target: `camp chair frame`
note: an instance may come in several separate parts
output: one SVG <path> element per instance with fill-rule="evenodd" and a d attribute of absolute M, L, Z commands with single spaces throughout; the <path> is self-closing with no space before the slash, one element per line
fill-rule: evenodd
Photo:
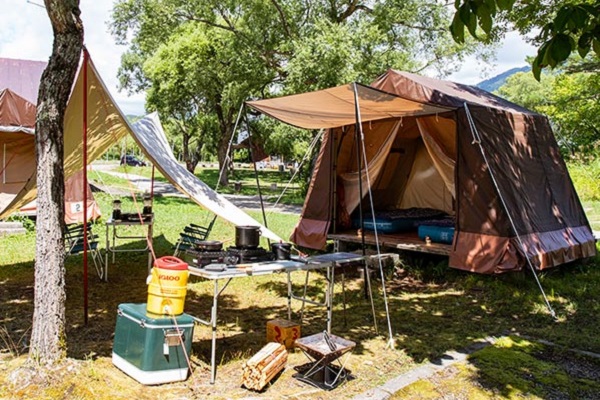
<path fill-rule="evenodd" d="M 85 251 L 84 246 L 84 224 L 70 224 L 65 226 L 65 256 L 76 255 Z M 87 250 L 91 256 L 97 273 L 100 279 L 104 279 L 104 271 L 101 252 L 99 246 L 98 236 L 92 232 L 92 224 L 89 222 L 85 224 L 85 228 L 87 231 Z"/>
<path fill-rule="evenodd" d="M 173 256 L 178 257 L 180 253 L 192 248 L 200 242 L 206 240 L 211 232 L 213 227 L 216 220 L 216 215 L 211 221 L 207 227 L 203 226 L 192 223 L 184 227 L 183 232 L 180 233 L 180 236 L 175 246 Z"/>

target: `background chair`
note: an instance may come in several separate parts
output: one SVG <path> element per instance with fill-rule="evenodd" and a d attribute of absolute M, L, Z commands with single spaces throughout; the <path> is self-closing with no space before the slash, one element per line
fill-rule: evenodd
<path fill-rule="evenodd" d="M 185 251 L 196 246 L 199 242 L 207 240 L 216 220 L 216 215 L 211 221 L 207 227 L 191 223 L 185 227 L 181 233 L 179 238 L 174 248 L 174 252 L 173 256 L 178 257 L 180 253 Z"/>
<path fill-rule="evenodd" d="M 101 253 L 99 248 L 98 235 L 95 235 L 92 231 L 92 224 L 89 222 L 85 224 L 70 224 L 66 226 L 65 235 L 65 250 L 66 256 L 81 254 L 85 250 L 84 245 L 84 230 L 87 230 L 87 250 L 91 256 L 97 273 L 100 279 L 104 279 L 104 271 Z"/>

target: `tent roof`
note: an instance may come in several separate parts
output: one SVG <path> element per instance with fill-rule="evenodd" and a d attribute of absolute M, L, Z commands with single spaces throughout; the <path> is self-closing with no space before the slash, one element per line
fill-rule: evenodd
<path fill-rule="evenodd" d="M 31 103 L 36 104 L 37 100 L 40 78 L 47 64 L 46 62 L 40 61 L 23 60 L 4 58 L 0 58 L 0 90 L 7 88 L 10 89 Z"/>
<path fill-rule="evenodd" d="M 251 107 L 267 115 L 294 126 L 307 129 L 332 128 L 356 123 L 354 89 L 356 87 L 360 109 L 361 119 L 364 122 L 404 116 L 431 115 L 448 111 L 450 108 L 435 106 L 419 101 L 410 100 L 366 86 L 359 84 L 349 84 L 341 86 L 306 93 L 262 100 L 245 102 Z"/>
<path fill-rule="evenodd" d="M 406 72 L 390 69 L 370 85 L 375 88 L 407 98 L 445 107 L 458 108 L 463 107 L 464 103 L 483 106 L 502 110 L 514 113 L 519 113 L 536 115 L 538 114 L 477 87 L 418 75 Z"/>
<path fill-rule="evenodd" d="M 0 91 L 0 132 L 21 132 L 31 134 L 33 134 L 35 125 L 36 111 L 36 106 L 11 90 L 7 88 Z"/>

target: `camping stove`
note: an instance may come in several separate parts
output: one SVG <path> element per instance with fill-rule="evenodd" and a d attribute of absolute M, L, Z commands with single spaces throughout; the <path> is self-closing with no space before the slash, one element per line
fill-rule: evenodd
<path fill-rule="evenodd" d="M 270 261 L 274 260 L 274 254 L 263 248 L 246 249 L 244 248 L 230 247 L 225 251 L 210 251 L 194 249 L 185 250 L 190 260 L 190 264 L 201 268 L 209 264 L 222 264 L 233 265 L 245 263 Z"/>
<path fill-rule="evenodd" d="M 209 264 L 217 263 L 221 263 L 230 264 L 232 260 L 229 259 L 227 251 L 209 251 L 193 249 L 189 249 L 185 252 L 188 257 L 190 264 L 201 268 Z"/>
<path fill-rule="evenodd" d="M 248 248 L 230 247 L 226 250 L 230 258 L 237 260 L 232 264 L 273 261 L 274 259 L 274 254 L 266 249 L 260 247 L 254 248 Z"/>

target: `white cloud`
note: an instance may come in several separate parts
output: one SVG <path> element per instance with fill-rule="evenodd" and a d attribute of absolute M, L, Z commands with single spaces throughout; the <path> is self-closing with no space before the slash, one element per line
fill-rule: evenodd
<path fill-rule="evenodd" d="M 0 13 L 0 24 L 2 31 L 0 38 L 0 57 L 47 61 L 51 53 L 53 36 L 51 26 L 46 11 L 41 7 L 31 2 L 42 4 L 43 0 L 2 0 L 2 13 Z M 80 7 L 82 12 L 81 17 L 84 25 L 85 43 L 94 63 L 111 94 L 124 113 L 129 114 L 144 115 L 144 94 L 128 96 L 126 92 L 118 92 L 117 70 L 120 64 L 120 57 L 126 48 L 115 44 L 107 26 L 113 2 L 105 0 L 81 0 Z"/>
<path fill-rule="evenodd" d="M 498 49 L 495 62 L 490 65 L 474 57 L 468 57 L 460 70 L 450 76 L 448 79 L 456 82 L 468 84 L 476 84 L 481 81 L 499 74 L 512 68 L 521 67 L 527 65 L 526 56 L 535 56 L 537 49 L 528 43 L 517 32 L 509 32 Z"/>

